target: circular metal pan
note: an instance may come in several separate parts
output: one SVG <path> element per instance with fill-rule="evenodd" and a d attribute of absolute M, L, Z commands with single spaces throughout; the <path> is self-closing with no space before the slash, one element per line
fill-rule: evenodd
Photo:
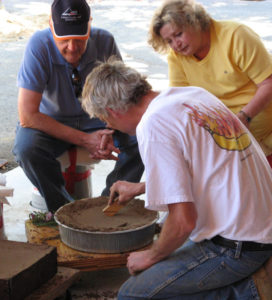
<path fill-rule="evenodd" d="M 72 248 L 78 250 L 86 252 L 97 253 L 119 253 L 126 252 L 138 249 L 146 246 L 152 242 L 154 237 L 157 218 L 151 223 L 141 227 L 135 229 L 122 231 L 110 232 L 93 232 L 82 230 L 72 228 L 66 225 L 60 223 L 56 215 L 54 220 L 58 223 L 59 227 L 60 236 L 63 243 Z"/>

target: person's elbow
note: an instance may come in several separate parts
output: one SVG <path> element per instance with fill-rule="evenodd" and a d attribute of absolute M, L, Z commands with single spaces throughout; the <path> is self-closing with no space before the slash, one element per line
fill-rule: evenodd
<path fill-rule="evenodd" d="M 188 234 L 189 234 L 195 229 L 197 222 L 197 211 L 195 205 L 193 203 L 189 203 L 190 207 L 189 209 L 188 218 L 186 218 L 185 227 Z"/>
<path fill-rule="evenodd" d="M 36 128 L 35 123 L 40 122 L 41 122 L 39 108 L 42 96 L 42 94 L 34 91 L 22 88 L 19 89 L 18 100 L 18 108 L 19 122 L 22 127 L 29 128 Z"/>
<path fill-rule="evenodd" d="M 195 229 L 196 225 L 196 219 L 190 219 L 189 221 L 188 219 L 186 223 L 183 223 L 183 233 L 184 233 L 189 236 L 194 229 Z"/>
<path fill-rule="evenodd" d="M 25 113 L 19 113 L 19 122 L 21 127 L 26 128 L 34 128 L 34 123 L 33 118 L 34 118 L 33 114 Z"/>
<path fill-rule="evenodd" d="M 184 202 L 186 203 L 182 203 L 171 205 L 169 205 L 169 215 L 172 221 L 176 222 L 176 229 L 177 227 L 179 231 L 178 233 L 181 237 L 188 236 L 189 236 L 194 229 L 195 229 L 197 222 L 197 211 L 195 206 L 194 203 L 190 202 Z"/>

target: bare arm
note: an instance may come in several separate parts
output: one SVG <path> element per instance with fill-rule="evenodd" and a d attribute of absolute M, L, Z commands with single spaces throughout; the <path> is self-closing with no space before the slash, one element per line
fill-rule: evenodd
<path fill-rule="evenodd" d="M 154 264 L 168 256 L 185 242 L 194 228 L 197 220 L 197 215 L 194 203 L 190 202 L 182 203 L 172 204 L 168 205 L 169 213 L 167 218 L 164 224 L 158 240 L 156 241 L 150 249 L 143 251 L 137 252 L 133 252 L 129 255 L 127 265 L 129 271 L 131 275 L 148 268 Z"/>
<path fill-rule="evenodd" d="M 108 204 L 110 205 L 117 196 L 118 194 L 118 199 L 120 203 L 125 203 L 134 198 L 134 197 L 145 193 L 145 182 L 136 183 L 124 181 L 117 181 L 111 186 L 110 191 L 110 196 Z"/>
<path fill-rule="evenodd" d="M 271 75 L 259 84 L 257 86 L 257 90 L 254 96 L 251 100 L 243 109 L 243 110 L 250 118 L 254 117 L 264 109 L 265 109 L 267 105 L 271 102 L 272 98 L 272 75 Z M 242 113 L 238 113 L 237 115 L 242 122 L 248 127 L 249 125 L 245 117 Z"/>
<path fill-rule="evenodd" d="M 104 140 L 102 146 L 106 148 L 102 150 L 108 150 L 108 158 L 111 158 L 111 152 L 113 151 L 119 154 L 119 150 L 113 146 L 111 135 L 114 132 L 110 130 L 100 130 L 90 134 L 77 130 L 63 124 L 44 114 L 39 112 L 39 108 L 42 96 L 42 94 L 27 89 L 19 88 L 18 103 L 19 118 L 21 126 L 29 128 L 37 129 L 48 134 L 49 135 L 54 137 L 85 148 L 92 154 L 95 155 L 94 158 L 101 158 L 99 153 L 99 149 L 101 149 L 102 139 L 104 135 L 109 136 L 107 144 Z"/>

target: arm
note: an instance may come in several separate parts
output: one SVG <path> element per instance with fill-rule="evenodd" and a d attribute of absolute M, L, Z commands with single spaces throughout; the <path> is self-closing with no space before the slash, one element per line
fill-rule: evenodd
<path fill-rule="evenodd" d="M 264 109 L 265 109 L 272 99 L 272 68 L 271 55 L 267 50 L 258 35 L 250 28 L 244 25 L 240 25 L 233 33 L 231 44 L 232 46 L 232 58 L 239 70 L 256 85 L 256 90 L 255 94 L 244 107 L 242 110 L 245 114 L 251 118 L 253 118 Z M 239 119 L 248 127 L 249 125 L 246 121 L 245 115 L 238 113 Z"/>
<path fill-rule="evenodd" d="M 243 109 L 244 113 L 251 118 L 255 117 L 258 113 L 265 109 L 267 105 L 271 102 L 272 98 L 272 75 L 271 75 L 263 81 L 261 83 L 257 84 L 257 90 L 254 96 L 251 100 Z M 249 125 L 243 113 L 239 112 L 237 115 L 240 120 L 248 127 Z"/>
<path fill-rule="evenodd" d="M 133 252 L 129 255 L 127 265 L 129 271 L 131 275 L 133 275 L 140 271 L 144 270 L 148 268 L 154 264 L 160 261 L 168 256 L 185 242 L 194 228 L 197 220 L 197 215 L 194 203 L 190 202 L 180 203 L 172 204 L 168 205 L 169 213 L 167 218 L 164 224 L 159 238 L 153 245 L 150 249 L 143 251 L 137 252 Z"/>
<path fill-rule="evenodd" d="M 115 197 L 119 196 L 118 202 L 122 203 L 126 203 L 127 202 L 136 196 L 140 195 L 145 193 L 145 182 L 135 183 L 124 181 L 117 181 L 111 186 L 110 191 L 110 196 L 108 204 L 111 205 Z"/>
<path fill-rule="evenodd" d="M 104 158 L 114 159 L 111 153 L 113 151 L 119 154 L 119 150 L 113 146 L 111 135 L 114 132 L 110 130 L 100 130 L 90 134 L 83 132 L 62 124 L 61 123 L 46 115 L 39 112 L 39 108 L 42 96 L 42 94 L 23 88 L 19 88 L 18 103 L 19 118 L 21 126 L 36 129 L 46 133 L 51 136 L 85 148 L 93 155 L 93 158 L 100 159 Z M 99 150 L 102 146 L 107 150 L 103 155 L 99 154 Z M 104 135 L 109 136 L 108 142 L 103 141 L 103 146 L 102 144 L 102 138 Z"/>

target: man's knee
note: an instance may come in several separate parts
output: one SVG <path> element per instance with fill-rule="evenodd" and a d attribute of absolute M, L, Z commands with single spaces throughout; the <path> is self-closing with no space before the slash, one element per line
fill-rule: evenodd
<path fill-rule="evenodd" d="M 13 153 L 17 162 L 23 162 L 21 161 L 31 160 L 37 151 L 35 151 L 35 147 L 32 143 L 28 142 L 20 143 L 17 141 L 14 146 L 13 149 Z"/>

